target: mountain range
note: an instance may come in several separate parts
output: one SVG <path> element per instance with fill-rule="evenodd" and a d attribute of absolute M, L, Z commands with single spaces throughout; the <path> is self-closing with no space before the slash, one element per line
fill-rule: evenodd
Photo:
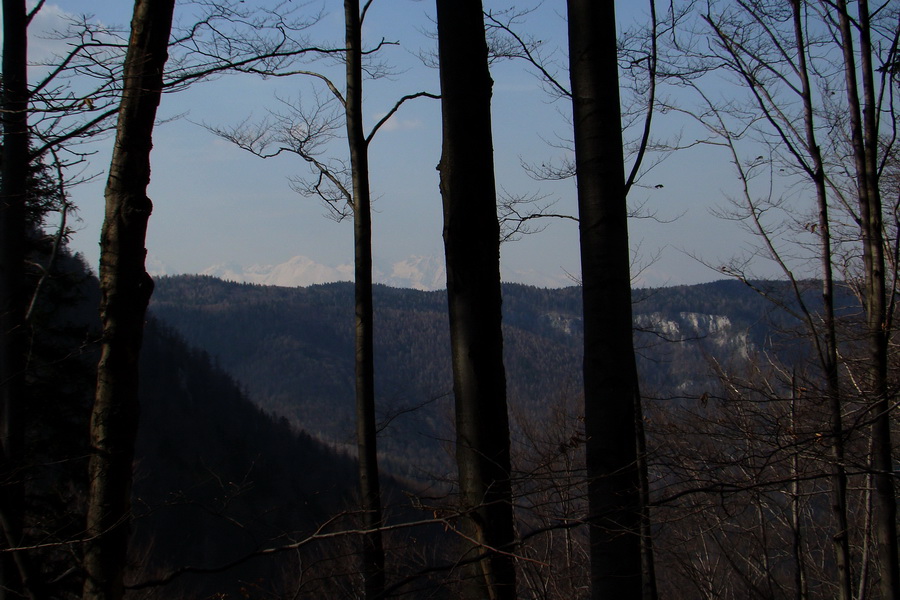
<path fill-rule="evenodd" d="M 159 279 L 150 310 L 192 344 L 207 351 L 262 409 L 280 416 L 320 440 L 351 453 L 355 443 L 353 375 L 353 285 L 341 282 L 297 288 L 230 282 L 208 276 L 163 277 Z M 383 464 L 399 476 L 427 479 L 441 478 L 452 470 L 452 385 L 445 292 L 422 291 L 377 285 L 374 291 L 375 309 L 376 397 L 382 427 L 379 440 Z M 710 356 L 721 364 L 743 359 L 773 341 L 772 319 L 779 318 L 773 304 L 736 280 L 635 292 L 634 310 L 639 362 L 645 394 L 672 403 L 680 396 L 701 395 L 712 383 Z M 545 289 L 508 283 L 504 287 L 504 339 L 511 421 L 520 431 L 563 410 L 577 420 L 580 383 L 582 332 L 580 287 Z"/>
<path fill-rule="evenodd" d="M 248 283 L 289 287 L 304 287 L 318 284 L 353 281 L 354 277 L 354 268 L 352 264 L 332 266 L 319 263 L 306 256 L 295 256 L 282 263 L 271 265 L 256 264 L 245 266 L 234 262 L 217 264 L 202 270 L 199 274 L 239 283 Z M 392 286 L 426 291 L 440 289 L 446 284 L 445 269 L 442 259 L 431 256 L 411 256 L 404 260 L 382 265 L 377 263 L 373 268 L 374 279 L 379 283 Z M 153 276 L 166 275 L 164 265 L 158 263 L 152 271 Z"/>
<path fill-rule="evenodd" d="M 168 597 L 262 597 L 275 596 L 338 597 L 357 569 L 346 537 L 328 538 L 326 530 L 354 529 L 353 284 L 340 282 L 303 287 L 278 287 L 195 275 L 158 278 L 141 352 L 141 420 L 135 464 L 133 536 L 128 585 L 156 587 L 156 581 L 180 574 L 158 591 Z M 453 501 L 453 417 L 446 293 L 375 286 L 376 391 L 380 423 L 379 444 L 388 522 L 417 521 Z M 58 597 L 76 597 L 81 587 L 71 552 L 59 550 L 81 535 L 86 487 L 87 426 L 96 361 L 98 283 L 77 264 L 66 266 L 82 281 L 77 286 L 60 280 L 39 306 L 32 370 L 34 432 L 28 438 L 35 455 L 28 472 L 29 540 L 48 544 L 37 559 L 53 577 Z M 762 296 L 736 281 L 634 292 L 634 321 L 650 442 L 666 434 L 664 416 L 683 402 L 698 402 L 717 384 L 709 365 L 722 365 L 777 348 L 781 329 L 792 321 Z M 560 456 L 576 462 L 582 435 L 580 387 L 583 330 L 580 288 L 546 289 L 507 283 L 503 288 L 505 353 L 516 482 L 541 482 L 534 469 L 555 469 Z M 422 572 L 409 581 L 421 586 L 433 563 L 450 560 L 439 551 L 448 546 L 444 529 L 404 528 L 386 537 L 397 569 L 394 578 Z M 304 550 L 293 545 L 318 531 L 327 535 Z M 453 580 L 434 570 L 437 587 Z M 283 545 L 292 552 L 270 551 Z"/>
<path fill-rule="evenodd" d="M 285 262 L 274 264 L 256 264 L 248 265 L 235 262 L 220 263 L 200 270 L 199 274 L 234 282 L 289 287 L 299 287 L 344 281 L 351 281 L 355 278 L 353 264 L 330 265 L 317 262 L 308 256 L 293 256 Z M 427 291 L 443 289 L 447 283 L 443 257 L 433 256 L 410 256 L 402 260 L 391 262 L 377 260 L 373 266 L 374 282 L 393 287 Z M 570 279 L 564 273 L 556 277 L 529 271 L 516 271 L 511 273 L 504 272 L 504 276 L 520 282 L 545 287 L 555 287 L 568 284 Z M 158 277 L 174 274 L 169 266 L 151 255 L 147 260 L 147 268 L 151 275 Z"/>

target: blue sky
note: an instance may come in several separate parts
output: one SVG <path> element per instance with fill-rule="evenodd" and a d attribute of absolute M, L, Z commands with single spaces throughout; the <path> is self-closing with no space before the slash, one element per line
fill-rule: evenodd
<path fill-rule="evenodd" d="M 170 273 L 198 272 L 217 264 L 278 264 L 300 254 L 329 267 L 352 263 L 352 225 L 326 218 L 327 209 L 319 202 L 291 191 L 289 178 L 308 173 L 299 157 L 285 156 L 262 161 L 208 132 L 200 124 L 225 127 L 265 117 L 283 99 L 312 98 L 311 80 L 302 76 L 264 80 L 251 75 L 226 76 L 164 97 L 159 112 L 161 122 L 154 133 L 153 170 L 150 194 L 155 206 L 146 242 L 152 263 Z M 630 226 L 636 265 L 651 263 L 635 280 L 649 286 L 700 282 L 721 277 L 692 256 L 717 264 L 750 247 L 750 240 L 735 222 L 722 221 L 711 215 L 735 180 L 725 155 L 716 149 L 700 147 L 674 154 L 647 175 L 629 199 L 667 222 L 636 218 Z M 371 143 L 371 180 L 375 200 L 373 220 L 375 264 L 387 265 L 414 256 L 441 256 L 441 209 L 436 166 L 440 153 L 440 107 L 438 101 L 423 99 L 407 104 Z M 538 79 L 520 62 L 494 64 L 493 128 L 498 188 L 514 195 L 538 194 L 554 202 L 553 212 L 575 213 L 575 182 L 536 182 L 522 169 L 522 162 L 539 163 L 566 157 L 567 152 L 553 145 L 568 136 L 566 102 L 549 97 Z M 422 90 L 438 92 L 437 71 L 422 65 L 417 55 L 433 49 L 432 1 L 376 0 L 369 12 L 364 38 L 371 43 L 383 38 L 401 43 L 386 48 L 383 56 L 396 72 L 392 77 L 366 83 L 365 120 L 370 127 L 401 95 Z M 579 273 L 577 227 L 572 221 L 545 221 L 546 229 L 501 247 L 504 279 L 539 285 L 567 285 Z M 102 175 L 95 181 L 71 191 L 82 221 L 71 245 L 95 266 L 102 213 L 103 175 L 110 152 L 108 141 L 97 143 L 89 171 Z M 564 2 L 547 1 L 524 20 L 520 30 L 543 41 L 543 52 L 565 61 Z M 131 14 L 128 1 L 71 1 L 48 4 L 36 28 L 53 25 L 57 13 L 90 14 L 107 24 L 126 24 Z M 324 18 L 310 34 L 313 39 L 338 42 L 343 34 L 342 2 L 329 0 L 314 6 L 324 8 Z M 644 3 L 617 3 L 622 27 L 647 18 Z M 658 115 L 659 136 L 690 132 L 674 115 Z M 34 37 L 31 52 L 42 53 L 49 42 Z M 486 9 L 504 9 L 508 3 L 485 2 Z M 325 69 L 340 80 L 339 67 L 325 65 Z M 331 151 L 346 154 L 343 139 Z"/>

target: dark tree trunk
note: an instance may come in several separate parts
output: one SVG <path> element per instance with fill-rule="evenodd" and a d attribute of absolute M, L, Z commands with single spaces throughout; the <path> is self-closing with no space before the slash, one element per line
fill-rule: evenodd
<path fill-rule="evenodd" d="M 824 333 L 822 343 L 815 341 L 825 377 L 827 398 L 829 403 L 831 450 L 833 461 L 831 468 L 832 498 L 832 512 L 835 518 L 837 532 L 832 536 L 835 552 L 835 565 L 837 570 L 838 600 L 850 600 L 852 596 L 851 585 L 849 536 L 847 510 L 847 479 L 844 463 L 844 441 L 841 392 L 839 382 L 836 325 L 834 310 L 834 285 L 829 210 L 823 159 L 817 141 L 814 117 L 812 90 L 809 79 L 807 60 L 807 49 L 800 0 L 791 0 L 796 44 L 798 73 L 801 79 L 801 96 L 804 108 L 804 127 L 808 151 L 812 162 L 810 175 L 816 192 L 821 255 L 823 315 L 823 324 Z M 810 335 L 819 336 L 813 329 Z"/>
<path fill-rule="evenodd" d="M 878 181 L 878 130 L 868 4 L 866 0 L 858 2 L 859 56 L 859 72 L 862 76 L 862 102 L 860 96 L 850 17 L 847 11 L 846 0 L 837 0 L 838 18 L 844 52 L 844 64 L 853 150 L 859 200 L 859 213 L 863 252 L 868 351 L 870 366 L 868 385 L 872 400 L 873 417 L 871 462 L 875 481 L 874 520 L 881 575 L 881 594 L 883 598 L 900 598 L 900 567 L 898 557 L 896 518 L 897 514 L 894 480 L 887 379 L 888 369 L 888 335 L 886 301 L 886 279 L 881 199 Z"/>
<path fill-rule="evenodd" d="M 619 96 L 614 3 L 586 0 L 568 0 L 570 78 L 572 91 L 581 247 L 585 347 L 584 354 L 585 416 L 591 559 L 592 598 L 641 599 L 643 594 L 640 534 L 640 488 L 635 439 L 635 402 L 637 381 L 632 336 L 630 273 Z"/>
<path fill-rule="evenodd" d="M 372 235 L 367 141 L 363 129 L 362 98 L 362 55 L 360 9 L 359 0 L 345 0 L 346 48 L 346 83 L 345 111 L 352 172 L 355 261 L 355 297 L 356 325 L 355 346 L 356 401 L 360 495 L 363 507 L 365 534 L 363 542 L 363 570 L 366 598 L 373 599 L 383 596 L 385 580 L 382 538 L 379 528 L 382 524 L 382 513 L 378 464 L 375 413 L 373 330 L 372 267 L 371 239 Z"/>
<path fill-rule="evenodd" d="M 650 511 L 649 460 L 647 449 L 641 396 L 639 382 L 635 382 L 634 392 L 636 451 L 639 472 L 640 494 L 640 535 L 642 570 L 643 600 L 657 600 L 659 596 L 656 579 L 655 560 L 652 532 L 652 521 Z M 637 375 L 635 366 L 635 377 Z"/>
<path fill-rule="evenodd" d="M 2 171 L 0 175 L 0 334 L 0 453 L 0 523 L 4 537 L 0 546 L 13 548 L 22 544 L 23 504 L 22 476 L 25 423 L 21 420 L 26 359 L 26 297 L 24 281 L 25 207 L 29 154 L 27 112 L 28 104 L 27 72 L 27 14 L 24 0 L 3 0 L 3 9 L 2 110 L 0 117 L 3 126 Z M 33 586 L 27 553 L 13 552 L 0 557 L 0 596 L 23 594 L 34 598 Z"/>
<path fill-rule="evenodd" d="M 119 600 L 125 591 L 123 581 L 130 527 L 132 466 L 139 411 L 138 396 L 138 363 L 145 313 L 153 285 L 144 265 L 146 228 L 153 205 L 146 194 L 150 176 L 151 135 L 161 94 L 163 74 L 175 0 L 136 0 L 124 70 L 123 94 L 119 111 L 116 139 L 105 192 L 106 212 L 101 237 L 100 280 L 103 335 L 96 394 L 91 420 L 90 492 L 87 519 L 87 535 L 91 539 L 86 546 L 84 564 L 86 575 L 83 597 L 87 600 Z"/>
<path fill-rule="evenodd" d="M 499 225 L 497 220 L 490 110 L 492 81 L 489 74 L 481 3 L 476 0 L 437 0 L 437 14 L 443 126 L 443 148 L 439 168 L 444 211 L 444 237 L 456 407 L 457 457 L 461 503 L 466 516 L 462 521 L 465 544 L 462 597 L 472 599 L 512 599 L 516 597 L 514 561 L 509 553 L 513 551 L 514 531 L 511 498 L 509 435 L 501 321 L 501 297 L 499 263 Z"/>

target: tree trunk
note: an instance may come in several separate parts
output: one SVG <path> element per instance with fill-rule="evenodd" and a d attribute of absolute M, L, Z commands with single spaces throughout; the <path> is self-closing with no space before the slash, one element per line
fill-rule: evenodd
<path fill-rule="evenodd" d="M 501 321 L 501 297 L 499 263 L 499 224 L 497 220 L 490 110 L 492 81 L 489 74 L 481 3 L 476 0 L 436 0 L 442 101 L 443 146 L 439 169 L 444 212 L 444 237 L 456 409 L 456 446 L 461 504 L 467 516 L 462 520 L 465 554 L 462 558 L 463 598 L 515 599 L 516 595 L 514 562 L 511 556 L 514 533 L 511 499 L 509 435 Z"/>
<path fill-rule="evenodd" d="M 800 0 L 791 0 L 797 53 L 798 73 L 801 79 L 801 94 L 804 110 L 804 126 L 807 147 L 812 163 L 811 177 L 815 188 L 818 212 L 818 233 L 820 238 L 821 254 L 824 343 L 820 346 L 817 339 L 816 344 L 825 378 L 830 417 L 830 438 L 832 459 L 831 474 L 832 512 L 835 518 L 837 531 L 832 537 L 835 553 L 839 600 L 848 600 L 852 599 L 850 563 L 849 532 L 847 509 L 847 479 L 844 463 L 844 439 L 842 410 L 843 406 L 839 382 L 836 325 L 834 310 L 834 285 L 829 211 L 823 159 L 817 141 L 814 118 L 813 101 L 806 56 L 807 51 Z M 818 335 L 814 329 L 810 335 Z"/>
<path fill-rule="evenodd" d="M 800 463 L 800 451 L 794 450 L 791 456 L 791 486 L 790 497 L 791 511 L 792 551 L 794 563 L 794 595 L 797 600 L 807 600 L 808 592 L 805 551 L 803 547 L 803 534 L 801 508 Z M 798 388 L 796 377 L 792 374 L 791 383 L 790 430 L 796 432 L 798 425 L 797 418 Z M 839 572 L 839 583 L 842 588 L 845 581 L 849 579 Z M 843 594 L 843 590 L 839 590 L 839 594 Z"/>
<path fill-rule="evenodd" d="M 22 479 L 24 433 L 26 426 L 21 417 L 26 359 L 26 299 L 24 277 L 25 209 L 29 152 L 28 134 L 27 41 L 27 14 L 24 0 L 3 0 L 2 110 L 0 116 L 3 127 L 2 154 L 2 171 L 0 175 L 0 333 L 0 453 L 0 523 L 4 538 L 0 545 L 11 548 L 21 545 L 24 505 Z M 31 570 L 26 552 L 3 553 L 0 559 L 0 599 L 8 594 L 34 597 Z"/>
<path fill-rule="evenodd" d="M 878 130 L 868 4 L 867 0 L 859 0 L 858 11 L 860 72 L 862 76 L 862 103 L 860 99 L 850 19 L 845 0 L 837 0 L 838 19 L 844 53 L 844 66 L 859 203 L 859 212 L 863 252 L 868 351 L 870 366 L 868 385 L 872 400 L 873 427 L 871 464 L 874 472 L 875 492 L 875 529 L 878 546 L 882 598 L 900 598 L 900 567 L 898 557 L 896 518 L 897 512 L 895 495 L 887 379 L 888 367 L 888 333 L 887 329 L 885 267 L 882 220 L 882 206 L 878 181 Z"/>
<path fill-rule="evenodd" d="M 584 356 L 585 416 L 591 558 L 592 598 L 641 599 L 643 594 L 640 531 L 639 473 L 635 440 L 635 416 L 636 378 L 632 331 L 629 255 L 616 47 L 614 3 L 585 0 L 568 0 L 570 78 L 572 90 L 581 249 L 585 344 Z"/>
<path fill-rule="evenodd" d="M 646 434 L 644 424 L 639 382 L 635 382 L 634 393 L 636 452 L 639 472 L 640 494 L 640 534 L 642 569 L 643 600 L 657 600 L 659 596 L 656 579 L 655 561 L 652 534 L 652 521 L 650 511 L 649 460 L 646 443 Z M 637 377 L 636 366 L 635 377 Z"/>
<path fill-rule="evenodd" d="M 124 70 L 123 94 L 120 106 L 115 144 L 105 192 L 106 212 L 101 237 L 100 280 L 103 335 L 96 394 L 91 420 L 90 488 L 87 521 L 88 542 L 84 559 L 86 575 L 83 597 L 87 600 L 119 600 L 125 592 L 123 581 L 130 527 L 130 505 L 133 457 L 139 410 L 138 397 L 138 363 L 145 313 L 154 284 L 145 270 L 145 235 L 152 204 L 146 193 L 150 177 L 151 135 L 161 94 L 163 74 L 175 0 L 136 0 Z"/>
<path fill-rule="evenodd" d="M 345 109 L 352 172 L 355 261 L 355 309 L 356 313 L 355 358 L 357 431 L 360 493 L 363 509 L 365 534 L 363 544 L 363 570 L 366 598 L 373 599 L 383 596 L 385 581 L 383 544 L 379 529 L 382 521 L 375 413 L 373 330 L 372 263 L 371 239 L 372 235 L 367 141 L 363 129 L 362 96 L 362 52 L 360 11 L 359 0 L 345 0 L 346 50 L 346 86 Z"/>

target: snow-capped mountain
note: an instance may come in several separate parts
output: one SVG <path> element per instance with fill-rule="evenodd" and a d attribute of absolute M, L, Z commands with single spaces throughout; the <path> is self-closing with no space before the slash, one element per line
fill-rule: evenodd
<path fill-rule="evenodd" d="M 412 256 L 404 260 L 393 263 L 386 268 L 380 268 L 376 266 L 374 278 L 376 282 L 399 288 L 408 288 L 423 291 L 428 291 L 442 289 L 446 286 L 446 272 L 444 259 L 433 256 Z"/>
<path fill-rule="evenodd" d="M 257 264 L 246 267 L 233 263 L 225 263 L 213 266 L 203 270 L 200 274 L 213 276 L 224 280 L 245 283 L 251 283 L 289 287 L 302 287 L 317 284 L 339 281 L 349 281 L 353 279 L 353 270 L 352 265 L 341 265 L 332 267 L 318 263 L 305 256 L 295 256 L 287 261 L 276 265 L 261 265 Z"/>
<path fill-rule="evenodd" d="M 171 270 L 168 265 L 153 254 L 148 254 L 148 255 L 145 261 L 145 269 L 151 276 L 156 277 L 165 275 L 170 273 Z"/>
<path fill-rule="evenodd" d="M 234 263 L 224 263 L 212 266 L 204 270 L 199 274 L 208 275 L 229 281 L 289 287 L 299 287 L 332 282 L 353 280 L 353 266 L 349 264 L 333 267 L 318 263 L 305 256 L 295 256 L 287 261 L 276 265 L 254 265 L 247 267 Z M 435 257 L 414 256 L 405 260 L 374 268 L 374 279 L 376 283 L 382 283 L 393 287 L 408 288 L 426 291 L 445 287 L 445 273 L 443 261 Z"/>
<path fill-rule="evenodd" d="M 288 287 L 300 287 L 340 281 L 353 281 L 354 271 L 352 264 L 330 266 L 316 262 L 307 256 L 296 256 L 283 263 L 272 265 L 259 265 L 244 266 L 235 262 L 221 263 L 203 270 L 199 274 L 212 276 L 228 281 Z M 375 282 L 393 287 L 429 291 L 444 289 L 446 285 L 446 272 L 444 258 L 436 255 L 426 256 L 418 255 L 394 262 L 377 261 L 373 268 L 373 278 Z M 534 271 L 503 271 L 503 281 L 552 288 L 572 286 L 574 281 L 564 273 L 554 276 Z M 161 263 L 154 274 L 158 275 L 168 272 Z"/>

